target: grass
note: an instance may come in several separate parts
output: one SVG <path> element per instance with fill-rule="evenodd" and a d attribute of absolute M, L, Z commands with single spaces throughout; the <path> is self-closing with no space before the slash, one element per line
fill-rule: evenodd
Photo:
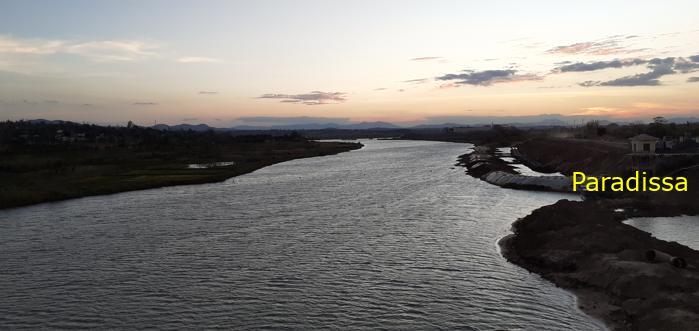
<path fill-rule="evenodd" d="M 213 149 L 207 149 L 206 153 L 184 149 L 130 151 L 126 150 L 96 151 L 56 151 L 26 152 L 4 155 L 0 163 L 0 209 L 75 198 L 176 185 L 185 185 L 218 182 L 273 164 L 299 158 L 336 154 L 361 147 L 361 144 L 343 143 L 300 142 L 263 142 L 231 144 Z M 192 163 L 208 163 L 218 161 L 235 161 L 235 166 L 205 169 L 187 169 L 186 165 Z"/>

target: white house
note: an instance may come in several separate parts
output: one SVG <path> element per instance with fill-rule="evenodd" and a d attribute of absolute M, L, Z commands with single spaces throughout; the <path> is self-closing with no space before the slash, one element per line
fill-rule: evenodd
<path fill-rule="evenodd" d="M 640 134 L 629 139 L 631 146 L 631 152 L 637 154 L 655 154 L 656 149 L 656 145 L 659 139 L 650 135 L 646 134 Z"/>

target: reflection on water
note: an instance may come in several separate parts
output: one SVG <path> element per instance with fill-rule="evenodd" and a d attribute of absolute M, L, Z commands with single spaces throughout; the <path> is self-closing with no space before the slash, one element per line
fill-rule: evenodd
<path fill-rule="evenodd" d="M 462 168 L 451 167 L 468 145 L 447 143 L 399 141 L 365 141 L 366 148 L 342 154 L 283 162 L 222 183 L 172 187 L 73 200 L 0 212 L 0 328 L 130 328 L 349 329 L 586 330 L 600 329 L 599 325 L 577 310 L 574 296 L 506 261 L 498 254 L 496 242 L 508 232 L 512 221 L 563 197 L 559 194 L 502 189 L 465 175 Z"/>
<path fill-rule="evenodd" d="M 699 249 L 699 237 L 696 236 L 699 234 L 699 216 L 680 216 L 678 217 L 665 217 L 637 218 L 624 221 L 625 224 L 631 225 L 639 229 L 650 233 L 656 238 L 667 241 L 674 241 L 694 249 Z"/>

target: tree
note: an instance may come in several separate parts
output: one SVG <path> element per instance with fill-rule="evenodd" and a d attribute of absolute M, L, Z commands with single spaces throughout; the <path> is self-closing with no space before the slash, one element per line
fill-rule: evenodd
<path fill-rule="evenodd" d="M 658 137 L 662 137 L 667 134 L 668 129 L 666 125 L 668 123 L 666 119 L 662 116 L 658 116 L 653 118 L 653 122 L 648 126 L 649 132 L 650 134 L 655 136 Z"/>
<path fill-rule="evenodd" d="M 598 130 L 600 126 L 599 121 L 595 120 L 591 120 L 586 123 L 584 129 L 584 136 L 587 138 L 591 138 L 599 135 Z"/>
<path fill-rule="evenodd" d="M 658 116 L 653 118 L 653 123 L 659 125 L 663 125 L 668 123 L 667 119 L 665 117 L 661 116 Z"/>

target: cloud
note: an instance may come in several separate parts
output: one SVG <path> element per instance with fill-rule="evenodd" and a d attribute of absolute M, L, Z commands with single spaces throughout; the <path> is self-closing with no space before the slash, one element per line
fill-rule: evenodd
<path fill-rule="evenodd" d="M 301 103 L 307 105 L 311 105 L 332 104 L 341 103 L 346 101 L 346 93 L 342 92 L 328 92 L 315 91 L 305 94 L 265 94 L 259 97 L 262 99 L 283 99 L 279 102 L 288 103 Z"/>
<path fill-rule="evenodd" d="M 36 55 L 47 54 L 52 54 L 56 53 L 65 46 L 65 42 L 57 40 L 49 41 L 33 41 L 16 39 L 4 36 L 0 36 L 0 53 L 21 54 L 32 54 Z"/>
<path fill-rule="evenodd" d="M 132 105 L 141 106 L 153 106 L 158 104 L 159 103 L 151 102 L 133 102 Z"/>
<path fill-rule="evenodd" d="M 177 59 L 177 62 L 190 64 L 191 63 L 222 63 L 223 61 L 219 59 L 207 57 L 203 57 L 191 56 L 189 57 L 182 57 Z"/>
<path fill-rule="evenodd" d="M 694 82 L 699 82 L 699 77 L 689 77 L 687 80 L 687 82 L 693 83 Z"/>
<path fill-rule="evenodd" d="M 447 83 L 439 85 L 438 89 L 444 89 L 455 88 L 460 87 L 460 85 L 455 83 Z"/>
<path fill-rule="evenodd" d="M 195 117 L 191 117 L 193 118 L 183 118 L 182 121 L 185 122 L 191 122 L 198 121 L 199 119 Z"/>
<path fill-rule="evenodd" d="M 699 62 L 699 55 L 693 55 L 695 56 L 690 56 L 689 59 L 693 62 Z"/>
<path fill-rule="evenodd" d="M 97 41 L 68 45 L 65 49 L 66 53 L 74 54 L 86 57 L 96 61 L 104 61 L 108 62 L 115 61 L 132 61 L 145 58 L 154 55 L 152 51 L 153 47 L 143 42 L 137 41 L 113 41 L 107 40 L 105 41 Z"/>
<path fill-rule="evenodd" d="M 375 88 L 374 91 L 382 91 L 388 89 L 384 87 L 380 87 L 382 88 Z"/>
<path fill-rule="evenodd" d="M 656 58 L 646 61 L 649 72 L 642 73 L 623 77 L 608 81 L 587 81 L 578 84 L 583 87 L 600 86 L 656 86 L 661 85 L 659 78 L 664 76 L 679 73 L 689 73 L 699 70 L 699 63 L 691 62 L 684 58 L 680 57 L 670 57 L 666 58 Z"/>
<path fill-rule="evenodd" d="M 81 42 L 77 41 L 55 40 L 38 40 L 18 39 L 4 36 L 0 36 L 0 53 L 22 55 L 39 55 L 70 54 L 84 57 L 99 62 L 124 61 L 132 61 L 141 59 L 155 55 L 154 51 L 157 47 L 148 43 L 140 41 L 129 41 L 107 40 Z"/>
<path fill-rule="evenodd" d="M 436 80 L 447 81 L 455 81 L 454 83 L 458 85 L 488 86 L 496 83 L 511 82 L 535 80 L 541 80 L 543 77 L 531 74 L 521 74 L 523 75 L 516 74 L 518 70 L 509 69 L 507 70 L 490 70 L 480 71 L 464 70 L 463 73 L 455 74 L 447 74 L 442 76 L 436 77 Z"/>
<path fill-rule="evenodd" d="M 198 93 L 198 94 L 203 95 L 216 95 L 219 93 L 216 91 L 201 91 L 199 92 Z"/>
<path fill-rule="evenodd" d="M 623 77 L 609 81 L 601 82 L 597 82 L 593 84 L 581 85 L 582 86 L 656 86 L 660 85 L 660 81 L 657 79 L 663 76 L 674 73 L 676 72 L 667 66 L 663 66 L 655 69 L 649 72 L 628 76 Z"/>
<path fill-rule="evenodd" d="M 645 64 L 649 61 L 638 59 L 634 59 L 620 60 L 616 59 L 611 61 L 603 61 L 591 62 L 585 63 L 581 62 L 563 65 L 559 67 L 554 69 L 554 72 L 582 72 L 600 70 L 610 68 L 620 68 L 624 67 Z"/>
<path fill-rule="evenodd" d="M 427 78 L 422 78 L 418 79 L 414 79 L 402 81 L 405 83 L 418 84 L 423 84 L 429 81 L 429 79 Z"/>
<path fill-rule="evenodd" d="M 409 59 L 412 61 L 427 61 L 434 60 L 443 59 L 443 57 L 437 56 L 427 56 L 425 57 L 420 57 Z"/>
<path fill-rule="evenodd" d="M 540 86 L 536 88 L 541 89 L 552 89 L 565 88 L 569 88 L 573 86 L 569 85 L 550 85 L 548 86 Z"/>
<path fill-rule="evenodd" d="M 674 73 L 674 71 L 668 67 L 663 67 L 661 68 L 655 69 L 649 72 L 620 78 L 614 80 L 600 83 L 603 86 L 655 86 L 660 85 L 658 78 L 662 77 L 662 76 Z"/>
<path fill-rule="evenodd" d="M 630 49 L 622 44 L 622 41 L 630 39 L 629 37 L 636 37 L 634 36 L 623 36 L 620 35 L 616 36 L 612 36 L 601 40 L 595 41 L 581 42 L 568 45 L 557 46 L 546 51 L 546 53 L 553 54 L 576 55 L 600 55 L 623 54 L 635 53 L 647 50 L 648 49 Z"/>
<path fill-rule="evenodd" d="M 693 72 L 699 70 L 699 61 L 691 61 L 692 56 L 690 59 L 678 58 L 676 60 L 674 64 L 674 69 L 677 70 L 682 73 L 688 73 Z"/>
<path fill-rule="evenodd" d="M 613 115 L 617 113 L 618 113 L 619 109 L 618 108 L 608 107 L 596 106 L 598 107 L 593 107 L 581 108 L 580 112 L 573 113 L 569 115 L 576 116 L 592 116 L 609 115 Z"/>
<path fill-rule="evenodd" d="M 599 81 L 595 81 L 589 80 L 577 84 L 582 87 L 587 87 L 598 86 L 603 82 Z"/>

